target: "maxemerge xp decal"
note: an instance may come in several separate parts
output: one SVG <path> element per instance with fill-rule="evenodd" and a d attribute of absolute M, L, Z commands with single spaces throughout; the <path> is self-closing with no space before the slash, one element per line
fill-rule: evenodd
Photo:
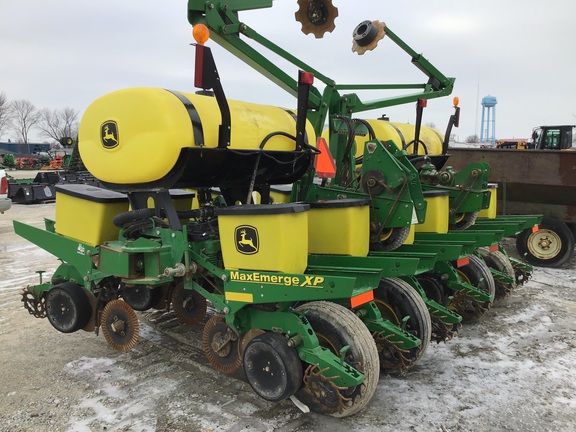
<path fill-rule="evenodd" d="M 104 147 L 109 149 L 118 146 L 119 142 L 119 136 L 117 123 L 114 121 L 105 121 L 101 126 L 101 142 Z"/>
<path fill-rule="evenodd" d="M 248 255 L 256 254 L 259 250 L 259 241 L 258 232 L 256 228 L 251 226 L 244 225 L 236 227 L 235 232 L 235 240 L 236 250 L 240 253 Z"/>

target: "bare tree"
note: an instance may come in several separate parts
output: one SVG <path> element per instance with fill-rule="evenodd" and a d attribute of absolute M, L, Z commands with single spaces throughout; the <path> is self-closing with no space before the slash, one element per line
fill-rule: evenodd
<path fill-rule="evenodd" d="M 0 94 L 0 139 L 4 132 L 9 129 L 10 125 L 11 115 L 10 104 L 6 95 L 3 91 Z"/>
<path fill-rule="evenodd" d="M 68 107 L 63 109 L 57 110 L 44 109 L 40 111 L 39 120 L 37 126 L 40 130 L 42 136 L 53 139 L 60 142 L 62 138 L 70 137 L 72 138 L 76 137 L 78 130 L 78 120 L 79 112 L 76 110 Z"/>
<path fill-rule="evenodd" d="M 468 143 L 478 143 L 479 141 L 479 139 L 477 135 L 471 135 L 467 137 L 465 142 Z"/>
<path fill-rule="evenodd" d="M 29 135 L 31 128 L 39 121 L 39 111 L 29 100 L 19 99 L 21 100 L 16 100 L 10 103 L 10 111 L 12 116 L 11 123 L 12 127 L 16 134 L 16 141 L 22 143 L 29 143 Z"/>

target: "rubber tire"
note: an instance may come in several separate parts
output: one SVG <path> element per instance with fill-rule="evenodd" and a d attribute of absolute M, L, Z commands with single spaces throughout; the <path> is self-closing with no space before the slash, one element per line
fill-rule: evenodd
<path fill-rule="evenodd" d="M 474 225 L 478 216 L 478 211 L 470 212 L 464 213 L 461 220 L 452 224 L 449 224 L 449 229 L 454 230 L 465 230 Z"/>
<path fill-rule="evenodd" d="M 387 319 L 396 325 L 400 326 L 404 317 L 409 316 L 406 326 L 406 330 L 416 336 L 421 340 L 421 345 L 408 351 L 405 355 L 410 361 L 408 368 L 403 370 L 387 367 L 382 358 L 380 363 L 382 372 L 389 374 L 398 374 L 406 371 L 415 366 L 426 351 L 431 340 L 432 332 L 432 324 L 430 315 L 426 304 L 421 296 L 411 285 L 399 278 L 392 277 L 381 279 L 379 286 L 374 291 L 375 302 L 379 309 L 384 319 Z"/>
<path fill-rule="evenodd" d="M 482 306 L 488 311 L 492 305 L 495 294 L 495 282 L 490 270 L 484 261 L 480 258 L 474 255 L 469 255 L 469 264 L 458 268 L 454 267 L 464 275 L 473 286 L 491 295 L 492 301 L 485 302 Z M 462 316 L 462 322 L 471 321 L 472 317 L 468 316 L 464 311 L 455 311 Z"/>
<path fill-rule="evenodd" d="M 516 288 L 516 273 L 508 257 L 502 252 L 498 250 L 492 252 L 486 247 L 477 248 L 477 251 L 481 256 L 489 267 L 505 275 L 514 278 L 510 291 Z M 495 280 L 495 300 L 501 300 L 507 297 L 506 291 L 510 292 L 505 285 Z"/>
<path fill-rule="evenodd" d="M 81 329 L 87 325 L 92 315 L 92 309 L 88 297 L 81 286 L 73 282 L 64 282 L 53 287 L 45 294 L 46 312 L 48 320 L 55 329 L 63 333 L 72 333 Z M 71 315 L 65 320 L 67 314 Z"/>
<path fill-rule="evenodd" d="M 391 231 L 388 237 L 380 242 L 380 246 L 379 250 L 386 251 L 392 251 L 396 249 L 402 245 L 406 240 L 409 236 L 410 232 L 410 227 L 397 227 L 395 228 L 391 228 Z"/>
<path fill-rule="evenodd" d="M 417 281 L 419 282 L 426 295 L 427 299 L 433 300 L 442 305 L 447 305 L 448 301 L 449 301 L 446 287 L 442 282 L 439 275 L 432 274 L 428 272 L 421 275 L 416 276 Z"/>
<path fill-rule="evenodd" d="M 155 288 L 151 289 L 147 286 L 141 285 L 135 285 L 130 287 L 122 286 L 121 293 L 123 299 L 131 308 L 137 311 L 145 311 L 151 309 L 158 301 L 163 291 L 159 288 Z M 130 296 L 135 292 L 143 294 L 138 299 L 138 296 Z"/>
<path fill-rule="evenodd" d="M 365 378 L 364 382 L 350 394 L 345 395 L 352 398 L 352 405 L 348 406 L 341 412 L 325 413 L 340 418 L 352 415 L 359 411 L 367 405 L 375 392 L 379 380 L 380 370 L 378 352 L 371 333 L 360 319 L 353 312 L 338 304 L 322 301 L 303 304 L 295 310 L 304 314 L 318 337 L 321 345 L 325 346 L 337 355 L 339 350 L 349 344 L 348 360 L 352 360 L 355 368 L 362 367 Z M 301 389 L 296 396 L 313 410 L 317 410 L 305 390 Z"/>
<path fill-rule="evenodd" d="M 532 229 L 527 229 L 521 232 L 516 238 L 516 247 L 520 255 L 529 263 L 536 266 L 549 267 L 558 267 L 565 263 L 569 260 L 574 251 L 575 243 L 575 239 L 574 235 L 568 226 L 562 221 L 552 218 L 544 218 L 539 225 L 539 231 L 532 233 Z M 556 240 L 560 242 L 560 249 L 557 254 L 549 258 L 540 258 L 534 255 L 530 250 L 529 244 L 535 241 L 538 237 L 544 234 L 552 235 Z"/>
<path fill-rule="evenodd" d="M 295 348 L 288 346 L 288 341 L 282 334 L 273 332 L 266 332 L 255 337 L 249 342 L 244 351 L 243 362 L 245 375 L 252 389 L 263 399 L 273 402 L 278 402 L 286 399 L 293 395 L 302 386 L 303 374 L 302 364 Z"/>

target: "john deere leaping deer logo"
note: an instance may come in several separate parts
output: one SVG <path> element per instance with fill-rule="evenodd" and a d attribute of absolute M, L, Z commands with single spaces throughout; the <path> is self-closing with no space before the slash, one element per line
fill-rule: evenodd
<path fill-rule="evenodd" d="M 251 226 L 244 225 L 242 226 L 238 226 L 235 231 L 235 243 L 237 251 L 240 253 L 248 255 L 255 254 L 259 251 L 259 243 L 258 232 L 256 228 Z"/>
<path fill-rule="evenodd" d="M 113 148 L 119 145 L 119 138 L 117 122 L 113 121 L 107 121 L 101 125 L 101 139 L 102 145 L 106 148 Z"/>

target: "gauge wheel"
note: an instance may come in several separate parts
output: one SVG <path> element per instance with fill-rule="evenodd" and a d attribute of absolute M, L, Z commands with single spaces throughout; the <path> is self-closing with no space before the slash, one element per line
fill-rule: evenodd
<path fill-rule="evenodd" d="M 432 326 L 430 314 L 422 297 L 415 289 L 406 282 L 398 278 L 382 278 L 379 285 L 374 291 L 374 300 L 383 318 L 400 327 L 403 325 L 404 317 L 409 317 L 406 323 L 405 330 L 422 340 L 420 346 L 401 352 L 392 346 L 379 346 L 381 371 L 390 374 L 400 374 L 415 366 L 428 348 L 432 333 Z"/>
<path fill-rule="evenodd" d="M 321 346 L 339 356 L 342 349 L 348 346 L 344 359 L 349 364 L 364 374 L 364 382 L 358 386 L 346 388 L 331 386 L 326 376 L 313 372 L 314 364 L 308 367 L 304 377 L 305 383 L 304 387 L 296 394 L 297 398 L 309 406 L 311 410 L 336 417 L 344 417 L 349 416 L 359 411 L 368 404 L 376 389 L 379 378 L 379 361 L 377 349 L 372 336 L 370 332 L 364 324 L 353 312 L 338 304 L 320 301 L 300 305 L 296 310 L 304 314 L 309 322 L 317 337 Z"/>
<path fill-rule="evenodd" d="M 478 216 L 478 211 L 474 211 L 476 212 L 471 212 L 459 213 L 455 215 L 455 222 L 450 224 L 449 225 L 449 229 L 456 230 L 465 230 L 472 226 L 475 223 Z"/>
<path fill-rule="evenodd" d="M 539 230 L 533 233 L 531 229 L 523 230 L 516 238 L 516 247 L 520 255 L 532 265 L 547 267 L 558 267 L 565 263 L 571 256 L 574 251 L 575 243 L 574 235 L 568 226 L 561 221 L 551 218 L 544 218 L 539 225 Z"/>
<path fill-rule="evenodd" d="M 381 248 L 380 249 L 384 251 L 392 251 L 396 249 L 402 245 L 406 241 L 409 236 L 410 232 L 410 227 L 396 227 L 385 230 L 381 238 L 380 244 Z"/>
<path fill-rule="evenodd" d="M 86 326 L 90 320 L 92 313 L 92 308 L 88 297 L 83 288 L 74 282 L 65 282 L 55 286 L 47 292 L 45 299 L 46 314 L 51 325 L 57 330 L 63 333 L 72 333 Z"/>
<path fill-rule="evenodd" d="M 492 252 L 486 247 L 482 247 L 477 249 L 478 252 L 484 260 L 488 267 L 512 278 L 515 281 L 511 283 L 504 283 L 495 279 L 495 300 L 502 300 L 509 296 L 516 287 L 516 273 L 508 257 L 502 252 L 498 250 Z"/>
<path fill-rule="evenodd" d="M 258 395 L 267 401 L 278 402 L 291 396 L 301 387 L 303 378 L 303 368 L 297 350 L 293 347 L 288 346 L 288 339 L 279 333 L 271 332 L 266 332 L 256 336 L 249 342 L 244 351 L 243 359 L 244 371 L 249 384 Z"/>
<path fill-rule="evenodd" d="M 153 288 L 143 285 L 133 285 L 129 286 L 123 285 L 121 289 L 121 295 L 124 301 L 133 309 L 137 311 L 145 311 L 150 309 L 158 302 L 158 298 L 162 296 L 162 287 Z"/>

